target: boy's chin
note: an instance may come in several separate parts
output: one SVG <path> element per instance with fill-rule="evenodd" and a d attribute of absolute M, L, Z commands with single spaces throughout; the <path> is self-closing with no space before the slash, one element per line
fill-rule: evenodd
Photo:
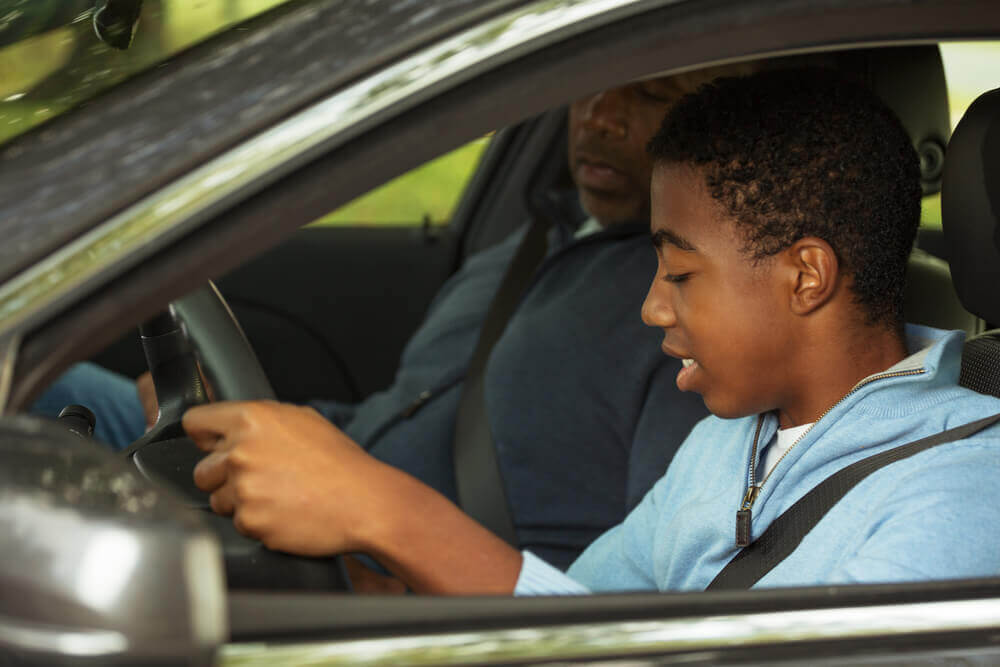
<path fill-rule="evenodd" d="M 715 416 L 722 419 L 736 419 L 758 414 L 760 411 L 753 406 L 736 402 L 726 400 L 721 398 L 703 394 L 702 397 L 705 404 L 709 411 Z"/>

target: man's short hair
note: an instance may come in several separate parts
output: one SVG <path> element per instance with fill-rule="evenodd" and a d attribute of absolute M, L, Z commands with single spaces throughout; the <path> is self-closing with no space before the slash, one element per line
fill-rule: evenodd
<path fill-rule="evenodd" d="M 677 102 L 647 147 L 655 163 L 692 165 L 704 175 L 708 192 L 734 220 L 746 240 L 745 252 L 755 261 L 776 254 L 807 235 L 822 238 L 834 248 L 843 271 L 852 276 L 854 296 L 870 324 L 901 325 L 906 265 L 919 223 L 921 191 L 918 160 L 907 133 L 898 118 L 873 93 L 829 70 L 810 68 L 759 72 L 747 77 L 720 78 Z"/>

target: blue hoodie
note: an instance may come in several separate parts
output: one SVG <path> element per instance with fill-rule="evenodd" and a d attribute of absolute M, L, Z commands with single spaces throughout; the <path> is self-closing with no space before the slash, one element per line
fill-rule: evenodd
<path fill-rule="evenodd" d="M 994 576 L 1000 571 L 1000 531 L 994 523 L 1000 502 L 1000 427 L 992 427 L 970 438 L 941 445 L 878 470 L 845 495 L 813 529 L 792 554 L 758 582 L 757 587 L 909 581 Z M 527 552 L 515 594 L 560 593 L 621 590 L 703 590 L 739 550 L 735 544 L 736 513 L 746 493 L 755 432 L 761 419 L 758 459 L 778 428 L 774 414 L 736 419 L 706 418 L 693 429 L 665 474 L 624 522 L 605 533 L 580 556 L 565 576 Z M 755 541 L 775 518 L 816 485 L 849 464 L 876 453 L 1000 412 L 1000 400 L 958 386 L 963 333 L 908 326 L 907 333 L 911 356 L 886 371 L 866 378 L 817 421 L 779 462 L 763 485 L 752 508 L 751 536 Z"/>

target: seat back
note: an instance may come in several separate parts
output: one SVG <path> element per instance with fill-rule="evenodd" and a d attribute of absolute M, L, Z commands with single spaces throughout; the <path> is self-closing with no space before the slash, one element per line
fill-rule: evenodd
<path fill-rule="evenodd" d="M 906 322 L 925 325 L 943 329 L 959 329 L 965 331 L 968 336 L 976 335 L 983 331 L 983 322 L 963 307 L 954 288 L 948 263 L 942 259 L 916 247 L 910 256 L 907 269 L 907 277 L 904 306 L 904 318 Z"/>
<path fill-rule="evenodd" d="M 1000 89 L 983 94 L 969 107 L 955 131 L 949 144 L 942 185 L 942 225 L 955 288 L 964 307 L 995 328 L 1000 322 Z M 961 384 L 980 392 L 1000 396 L 1000 329 L 995 329 L 968 340 L 963 354 Z"/>
<path fill-rule="evenodd" d="M 946 79 L 939 48 L 933 44 L 911 46 L 874 48 L 843 52 L 837 57 L 842 60 L 841 69 L 861 73 L 867 86 L 897 114 L 909 134 L 920 159 L 921 183 L 924 196 L 940 191 L 945 152 L 951 130 L 950 115 Z M 859 60 L 858 64 L 852 66 L 850 59 Z"/>

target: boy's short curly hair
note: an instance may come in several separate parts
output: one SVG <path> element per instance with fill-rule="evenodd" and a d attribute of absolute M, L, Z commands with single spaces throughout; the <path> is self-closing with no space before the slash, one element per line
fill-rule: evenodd
<path fill-rule="evenodd" d="M 689 164 L 703 174 L 709 193 L 733 219 L 746 238 L 745 252 L 755 261 L 774 255 L 805 236 L 815 236 L 831 244 L 844 271 L 853 277 L 855 297 L 870 324 L 900 326 L 906 266 L 919 222 L 921 193 L 918 157 L 900 120 L 870 91 L 827 69 L 768 70 L 746 77 L 720 78 L 678 101 L 647 147 L 655 163 Z"/>

